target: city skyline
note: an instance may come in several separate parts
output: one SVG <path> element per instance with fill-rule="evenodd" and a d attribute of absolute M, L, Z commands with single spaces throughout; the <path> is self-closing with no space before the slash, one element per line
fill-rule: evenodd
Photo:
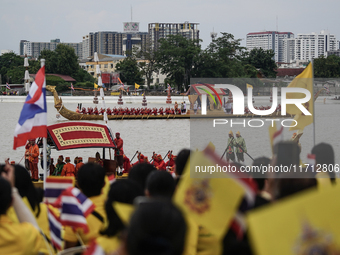
<path fill-rule="evenodd" d="M 329 19 L 320 19 L 326 12 L 328 17 L 336 16 L 336 10 L 340 3 L 328 1 L 319 2 L 315 1 L 303 2 L 296 2 L 291 0 L 283 2 L 272 2 L 268 3 L 261 0 L 256 2 L 248 0 L 241 2 L 233 2 L 227 3 L 221 0 L 207 1 L 184 1 L 175 0 L 170 2 L 151 0 L 134 0 L 123 2 L 104 0 L 96 1 L 92 6 L 90 1 L 86 0 L 82 1 L 77 0 L 69 1 L 61 0 L 57 5 L 51 2 L 40 0 L 27 1 L 19 0 L 14 1 L 4 0 L 1 4 L 2 10 L 8 10 L 0 14 L 0 29 L 1 33 L 0 50 L 12 50 L 18 54 L 20 40 L 25 40 L 39 42 L 48 42 L 52 39 L 58 38 L 63 42 L 74 43 L 81 42 L 83 36 L 91 32 L 102 31 L 123 31 L 123 22 L 133 21 L 139 22 L 140 32 L 147 32 L 149 23 L 162 23 L 171 22 L 179 23 L 187 21 L 195 23 L 199 23 L 200 37 L 203 41 L 201 45 L 204 50 L 211 41 L 210 34 L 213 30 L 220 36 L 220 32 L 232 33 L 236 39 L 242 39 L 242 46 L 246 46 L 246 35 L 251 32 L 272 31 L 289 31 L 295 34 L 317 32 L 327 29 L 339 39 L 340 33 L 340 28 Z"/>

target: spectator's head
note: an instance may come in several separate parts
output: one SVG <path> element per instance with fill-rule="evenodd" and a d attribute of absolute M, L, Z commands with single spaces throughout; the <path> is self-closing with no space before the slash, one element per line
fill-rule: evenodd
<path fill-rule="evenodd" d="M 40 212 L 39 199 L 38 194 L 31 180 L 31 178 L 28 172 L 25 168 L 20 165 L 15 165 L 15 187 L 17 188 L 19 193 L 22 198 L 26 197 L 28 200 L 31 207 L 33 211 L 38 210 L 37 215 L 38 216 Z"/>
<path fill-rule="evenodd" d="M 289 166 L 287 167 L 294 166 L 299 166 L 300 162 L 300 158 L 299 157 L 300 151 L 299 147 L 297 143 L 292 141 L 283 141 L 285 142 L 280 142 L 274 146 L 274 153 L 276 156 L 276 160 L 275 165 L 278 166 Z"/>
<path fill-rule="evenodd" d="M 0 177 L 0 202 L 1 200 L 0 207 L 0 215 L 5 215 L 12 202 L 12 191 L 10 183 L 6 180 L 4 178 Z"/>
<path fill-rule="evenodd" d="M 153 201 L 155 202 L 146 202 L 138 205 L 131 219 L 127 234 L 126 245 L 129 255 L 145 254 L 152 255 L 161 255 L 165 254 L 174 255 L 179 255 L 183 253 L 186 230 L 186 223 L 180 211 L 169 202 Z"/>
<path fill-rule="evenodd" d="M 317 183 L 316 179 L 314 178 L 281 178 L 279 179 L 278 180 L 278 191 L 277 198 L 280 199 L 294 194 L 309 188 L 316 187 Z"/>
<path fill-rule="evenodd" d="M 79 169 L 77 175 L 77 179 L 78 185 L 81 190 L 87 197 L 91 197 L 100 195 L 103 187 L 105 183 L 105 169 L 98 164 L 90 163 L 86 163 Z"/>
<path fill-rule="evenodd" d="M 122 221 L 115 211 L 113 207 L 113 202 L 118 202 L 128 204 L 133 204 L 134 199 L 139 196 L 143 196 L 144 193 L 140 186 L 134 181 L 128 179 L 116 181 L 111 184 L 107 199 L 105 204 L 105 208 L 109 224 L 106 230 L 101 233 L 108 236 L 114 236 L 120 231 L 124 229 L 125 227 Z"/>
<path fill-rule="evenodd" d="M 98 152 L 96 152 L 95 157 L 97 160 L 100 159 L 100 153 Z"/>
<path fill-rule="evenodd" d="M 59 164 L 63 162 L 64 158 L 63 155 L 61 155 L 57 158 L 59 159 L 57 160 Z"/>
<path fill-rule="evenodd" d="M 316 145 L 313 148 L 311 153 L 315 155 L 315 158 L 316 164 L 326 164 L 327 166 L 332 165 L 334 166 L 335 161 L 334 157 L 334 153 L 333 149 L 331 145 L 326 143 L 320 143 Z M 328 173 L 332 180 L 334 180 L 335 176 L 335 174 L 334 172 L 330 172 Z"/>
<path fill-rule="evenodd" d="M 66 163 L 69 163 L 71 161 L 70 158 L 71 157 L 66 157 L 65 160 Z"/>
<path fill-rule="evenodd" d="M 254 160 L 252 166 L 256 166 L 261 172 L 254 172 L 253 171 L 252 176 L 254 180 L 257 184 L 259 192 L 260 190 L 261 192 L 264 188 L 267 177 L 266 175 L 262 173 L 262 171 L 263 170 L 259 168 L 263 166 L 269 167 L 271 161 L 269 158 L 265 157 L 259 157 Z"/>
<path fill-rule="evenodd" d="M 182 149 L 177 156 L 176 161 L 175 159 L 176 170 L 176 174 L 177 176 L 181 176 L 183 172 L 183 171 L 188 159 L 189 159 L 191 151 L 188 149 Z"/>
<path fill-rule="evenodd" d="M 174 179 L 171 175 L 171 174 L 165 171 L 154 171 L 149 174 L 146 183 L 146 188 L 145 192 L 147 196 L 151 197 L 155 197 L 166 198 L 171 199 L 174 193 L 176 184 Z"/>
<path fill-rule="evenodd" d="M 145 190 L 146 182 L 146 180 L 148 176 L 152 171 L 156 171 L 156 169 L 153 165 L 145 163 L 141 163 L 136 165 L 131 168 L 128 177 L 128 179 L 136 181 L 139 184 L 143 191 Z"/>

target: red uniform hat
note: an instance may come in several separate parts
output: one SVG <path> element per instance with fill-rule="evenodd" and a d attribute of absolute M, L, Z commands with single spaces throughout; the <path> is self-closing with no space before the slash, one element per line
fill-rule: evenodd
<path fill-rule="evenodd" d="M 29 139 L 29 141 L 35 141 L 35 139 Z"/>
<path fill-rule="evenodd" d="M 70 161 L 70 157 L 66 157 L 65 160 L 66 161 Z"/>
<path fill-rule="evenodd" d="M 11 161 L 10 163 L 11 165 L 15 165 L 15 161 Z"/>
<path fill-rule="evenodd" d="M 78 157 L 78 160 L 83 160 L 82 157 Z"/>
<path fill-rule="evenodd" d="M 120 135 L 120 133 L 118 132 L 116 132 L 116 135 Z"/>
<path fill-rule="evenodd" d="M 63 155 L 61 155 L 57 158 L 59 159 L 59 158 L 63 159 L 64 158 Z"/>

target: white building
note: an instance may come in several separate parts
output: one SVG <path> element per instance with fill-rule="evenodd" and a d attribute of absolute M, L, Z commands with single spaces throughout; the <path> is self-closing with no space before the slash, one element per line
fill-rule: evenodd
<path fill-rule="evenodd" d="M 309 34 L 297 34 L 296 38 L 292 39 L 286 39 L 284 43 L 285 47 L 284 46 L 285 51 L 284 55 L 286 56 L 286 63 L 290 63 L 294 61 L 309 61 L 315 58 L 322 56 L 326 56 L 328 51 L 335 51 L 338 47 L 337 41 L 335 35 L 331 34 L 326 30 L 322 30 L 318 35 L 314 32 Z"/>
<path fill-rule="evenodd" d="M 50 40 L 50 42 L 32 42 L 25 40 L 21 40 L 20 43 L 20 55 L 24 55 L 24 45 L 28 46 L 27 47 L 27 55 L 37 59 L 40 55 L 41 51 L 45 49 L 53 51 L 54 51 L 59 43 L 72 47 L 75 51 L 76 56 L 77 55 L 79 59 L 81 59 L 83 55 L 82 48 L 82 43 L 70 43 L 60 42 L 60 39 L 53 39 L 55 40 Z"/>
<path fill-rule="evenodd" d="M 188 39 L 194 40 L 198 40 L 199 38 L 199 31 L 198 27 L 199 23 L 192 23 L 187 21 L 183 23 L 149 23 L 148 26 L 148 34 L 152 49 L 157 49 L 159 46 L 159 39 L 164 38 L 165 38 L 169 35 L 175 35 L 179 34 Z"/>
<path fill-rule="evenodd" d="M 284 62 L 284 40 L 289 38 L 293 38 L 294 34 L 290 32 L 267 31 L 263 32 L 260 32 L 248 33 L 246 39 L 246 46 L 248 51 L 250 51 L 255 48 L 261 48 L 264 50 L 272 50 L 275 54 L 274 58 L 275 62 Z"/>

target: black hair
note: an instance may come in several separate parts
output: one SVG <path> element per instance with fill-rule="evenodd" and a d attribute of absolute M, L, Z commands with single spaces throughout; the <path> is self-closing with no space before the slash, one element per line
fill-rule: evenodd
<path fill-rule="evenodd" d="M 171 175 L 171 174 L 165 171 L 155 171 L 150 173 L 147 179 L 146 184 L 146 188 L 148 191 L 151 197 L 160 197 L 167 198 L 171 199 L 174 193 L 176 184 L 174 179 Z"/>
<path fill-rule="evenodd" d="M 331 145 L 326 143 L 320 143 L 316 145 L 315 145 L 310 153 L 315 154 L 315 158 L 316 164 L 326 164 L 327 166 L 332 165 L 333 167 L 335 162 L 334 155 L 334 151 Z M 332 181 L 336 180 L 335 179 L 335 175 L 334 171 L 332 172 L 328 172 L 329 175 Z"/>
<path fill-rule="evenodd" d="M 175 160 L 176 168 L 176 174 L 178 175 L 182 175 L 183 173 L 183 171 L 188 159 L 189 159 L 191 151 L 188 149 L 182 149 L 178 154 Z"/>
<path fill-rule="evenodd" d="M 257 185 L 259 191 L 263 190 L 265 183 L 265 181 L 267 178 L 266 174 L 264 174 L 261 172 L 253 172 L 252 175 L 253 179 L 257 184 Z M 259 157 L 254 160 L 252 166 L 256 166 L 260 167 L 264 166 L 268 167 L 271 161 L 269 158 L 265 157 Z M 262 172 L 262 169 L 258 169 L 261 170 Z"/>
<path fill-rule="evenodd" d="M 282 178 L 278 179 L 278 188 L 279 190 L 277 198 L 279 199 L 293 195 L 301 191 L 305 190 L 309 188 L 316 187 L 317 183 L 316 179 L 314 178 Z"/>
<path fill-rule="evenodd" d="M 19 193 L 21 197 L 26 197 L 28 200 L 30 205 L 33 212 L 37 211 L 35 216 L 38 217 L 40 213 L 40 209 L 39 200 L 38 194 L 31 180 L 31 178 L 28 172 L 23 166 L 19 165 L 15 165 L 15 186 L 18 190 Z"/>
<path fill-rule="evenodd" d="M 116 212 L 113 207 L 113 202 L 117 202 L 129 204 L 133 204 L 134 199 L 139 196 L 143 196 L 144 193 L 140 186 L 133 180 L 126 179 L 113 182 L 111 185 L 106 202 L 105 203 L 105 208 L 108 221 L 108 225 L 106 229 L 100 233 L 103 235 L 106 235 L 110 237 L 115 235 L 125 228 L 124 224 Z"/>
<path fill-rule="evenodd" d="M 147 163 L 139 163 L 131 168 L 129 172 L 128 179 L 134 180 L 135 181 L 141 186 L 142 190 L 145 190 L 146 182 L 146 180 L 148 176 L 152 171 L 156 171 L 156 170 L 155 166 Z"/>
<path fill-rule="evenodd" d="M 186 227 L 185 221 L 180 211 L 168 201 L 149 201 L 138 205 L 130 221 L 130 225 L 127 232 L 127 249 L 129 255 L 179 255 L 183 253 L 185 241 Z"/>
<path fill-rule="evenodd" d="M 0 177 L 0 202 L 1 200 L 0 207 L 0 215 L 5 215 L 12 202 L 12 191 L 10 183 L 6 180 L 4 178 Z"/>
<path fill-rule="evenodd" d="M 100 195 L 103 187 L 105 183 L 105 175 L 106 173 L 104 168 L 98 164 L 92 163 L 85 163 L 78 171 L 77 176 L 77 180 L 78 186 L 81 190 L 87 197 L 91 197 Z"/>

